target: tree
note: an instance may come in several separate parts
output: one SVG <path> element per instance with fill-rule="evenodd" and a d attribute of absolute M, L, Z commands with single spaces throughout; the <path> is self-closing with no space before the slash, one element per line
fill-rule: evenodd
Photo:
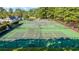
<path fill-rule="evenodd" d="M 9 16 L 13 16 L 14 14 L 13 9 L 11 8 L 9 8 L 9 13 L 8 11 L 9 15 Z"/>
<path fill-rule="evenodd" d="M 7 11 L 2 7 L 0 7 L 0 18 L 2 18 L 2 19 L 7 17 Z"/>

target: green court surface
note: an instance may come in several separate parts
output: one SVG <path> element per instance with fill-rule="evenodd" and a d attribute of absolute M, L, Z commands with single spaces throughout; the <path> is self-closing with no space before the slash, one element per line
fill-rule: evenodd
<path fill-rule="evenodd" d="M 1 37 L 0 36 L 0 40 L 10 40 L 23 39 L 33 38 L 34 40 L 34 38 L 37 39 L 44 39 L 57 38 L 63 37 L 74 38 L 79 38 L 79 33 L 72 30 L 73 29 L 68 28 L 61 24 L 55 21 L 45 21 L 47 20 L 40 21 L 37 20 L 33 21 L 21 21 L 23 24 L 20 26 L 7 33 Z"/>

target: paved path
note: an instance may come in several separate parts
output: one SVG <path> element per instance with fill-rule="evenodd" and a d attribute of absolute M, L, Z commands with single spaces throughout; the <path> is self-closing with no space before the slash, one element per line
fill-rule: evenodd
<path fill-rule="evenodd" d="M 38 21 L 40 20 L 37 20 L 33 21 L 23 21 L 22 20 L 23 24 L 17 28 L 6 34 L 2 37 L 0 37 L 0 40 L 11 40 L 22 39 L 20 38 L 24 39 L 28 38 L 32 38 L 35 39 L 33 38 L 37 39 L 35 38 L 45 39 L 56 38 L 65 37 L 74 38 L 78 38 L 79 37 L 79 33 L 76 32 L 68 28 L 67 28 L 63 25 L 59 23 L 58 23 L 55 21 L 42 20 Z"/>

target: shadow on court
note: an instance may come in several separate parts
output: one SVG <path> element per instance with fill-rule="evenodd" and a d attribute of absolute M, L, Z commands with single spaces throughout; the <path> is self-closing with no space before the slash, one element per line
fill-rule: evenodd
<path fill-rule="evenodd" d="M 47 39 L 17 39 L 14 41 L 0 41 L 0 51 L 10 51 L 14 50 L 23 51 L 45 51 L 43 50 L 50 51 L 62 51 L 66 50 L 70 51 L 71 50 L 78 51 L 79 49 L 79 39 L 75 39 L 65 38 L 60 37 L 62 38 L 60 38 L 56 39 L 58 38 L 50 39 L 45 40 Z"/>
<path fill-rule="evenodd" d="M 17 28 L 23 24 L 23 23 L 16 25 L 15 27 L 10 29 L 10 30 L 2 32 L 1 34 L 0 32 L 0 39 L 2 37 L 16 28 Z"/>

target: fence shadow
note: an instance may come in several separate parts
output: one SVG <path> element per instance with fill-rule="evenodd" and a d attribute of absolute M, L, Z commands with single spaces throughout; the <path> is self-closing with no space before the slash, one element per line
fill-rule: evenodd
<path fill-rule="evenodd" d="M 14 41 L 0 41 L 0 51 L 8 51 L 6 50 L 10 51 L 13 50 L 26 51 L 44 51 L 42 50 L 51 51 L 57 51 L 70 50 L 78 51 L 79 49 L 79 39 L 75 39 L 65 38 L 61 37 L 61 38 L 56 39 L 58 38 L 50 39 L 17 39 Z"/>
<path fill-rule="evenodd" d="M 2 32 L 1 34 L 0 32 L 0 39 L 2 37 L 16 28 L 17 28 L 23 24 L 23 23 L 16 25 L 15 27 L 10 29 L 10 30 Z"/>

